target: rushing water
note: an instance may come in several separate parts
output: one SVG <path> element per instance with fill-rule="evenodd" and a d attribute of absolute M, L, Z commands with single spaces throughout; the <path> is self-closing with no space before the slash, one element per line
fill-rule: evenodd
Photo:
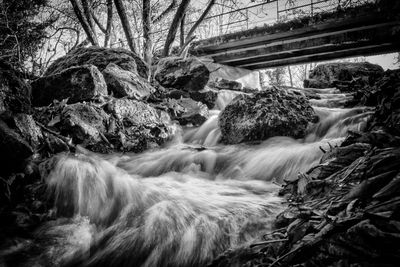
<path fill-rule="evenodd" d="M 59 219 L 48 223 L 36 232 L 39 255 L 25 262 L 25 266 L 39 265 L 92 266 L 204 266 L 224 250 L 252 242 L 270 229 L 272 218 L 284 208 L 277 194 L 279 184 L 285 179 L 294 179 L 299 172 L 304 172 L 319 162 L 324 150 L 341 142 L 348 130 L 361 130 L 371 111 L 362 107 L 347 109 L 339 107 L 350 96 L 338 93 L 335 89 L 311 89 L 320 99 L 311 101 L 321 121 L 311 127 L 306 138 L 298 140 L 286 137 L 274 137 L 257 144 L 219 145 L 220 132 L 218 128 L 218 110 L 211 111 L 209 119 L 199 128 L 185 130 L 181 137 L 163 148 L 138 154 L 100 156 L 84 151 L 76 155 L 59 155 L 54 170 L 47 179 L 50 194 L 55 202 L 55 210 Z M 221 91 L 215 107 L 224 108 L 239 92 Z"/>

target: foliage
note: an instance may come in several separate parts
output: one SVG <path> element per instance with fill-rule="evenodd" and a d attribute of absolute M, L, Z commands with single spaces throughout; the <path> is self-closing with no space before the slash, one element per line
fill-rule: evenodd
<path fill-rule="evenodd" d="M 36 21 L 35 16 L 40 12 L 42 7 L 45 5 L 47 0 L 5 0 L 0 2 L 1 13 L 0 14 L 0 58 L 1 58 L 10 62 L 22 69 L 24 69 L 24 62 L 35 54 L 46 35 L 45 29 L 54 22 L 54 18 L 44 21 Z"/>

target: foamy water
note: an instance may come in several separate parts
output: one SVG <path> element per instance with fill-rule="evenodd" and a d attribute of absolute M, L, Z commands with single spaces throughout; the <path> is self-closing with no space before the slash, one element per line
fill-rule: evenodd
<path fill-rule="evenodd" d="M 224 250 L 253 242 L 270 229 L 272 220 L 284 207 L 282 200 L 277 196 L 278 186 L 284 179 L 294 179 L 299 172 L 304 172 L 318 163 L 323 154 L 322 150 L 329 150 L 329 146 L 340 145 L 348 130 L 362 130 L 372 110 L 360 107 L 348 109 L 333 108 L 329 105 L 314 108 L 321 121 L 310 127 L 306 138 L 298 140 L 287 137 L 274 137 L 255 145 L 245 144 L 227 146 L 219 144 L 220 132 L 218 126 L 218 117 L 220 110 L 211 111 L 209 119 L 199 128 L 186 129 L 166 147 L 138 154 L 112 155 L 103 156 L 84 151 L 75 155 L 68 154 L 58 155 L 56 167 L 46 180 L 50 195 L 54 200 L 54 209 L 59 219 L 43 226 L 36 232 L 38 247 L 28 262 L 22 262 L 22 266 L 42 265 L 89 266 L 205 266 Z M 321 95 L 322 100 L 337 99 L 341 101 L 349 96 L 340 94 L 334 89 L 307 89 Z M 225 107 L 238 93 L 223 90 L 217 100 L 217 107 Z"/>

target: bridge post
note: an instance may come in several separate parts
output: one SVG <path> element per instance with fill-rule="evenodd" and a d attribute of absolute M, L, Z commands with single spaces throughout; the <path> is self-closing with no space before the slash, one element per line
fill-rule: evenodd
<path fill-rule="evenodd" d="M 277 5 L 277 21 L 279 21 L 279 0 L 276 1 Z"/>
<path fill-rule="evenodd" d="M 311 0 L 311 16 L 313 16 L 313 0 Z"/>

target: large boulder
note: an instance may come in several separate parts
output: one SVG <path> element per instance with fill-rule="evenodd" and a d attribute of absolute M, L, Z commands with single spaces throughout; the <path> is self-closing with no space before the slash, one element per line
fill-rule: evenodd
<path fill-rule="evenodd" d="M 143 78 L 147 79 L 148 75 L 148 67 L 139 56 L 132 52 L 122 48 L 108 48 L 92 46 L 93 47 L 82 47 L 73 50 L 66 55 L 58 59 L 49 66 L 44 75 L 46 76 L 55 74 L 73 66 L 79 66 L 89 64 L 95 65 L 100 71 L 103 71 L 109 63 L 114 63 L 124 70 L 139 74 Z"/>
<path fill-rule="evenodd" d="M 309 75 L 309 79 L 304 81 L 304 88 L 327 88 L 336 87 L 337 84 L 341 82 L 351 81 L 356 78 L 360 79 L 364 79 L 367 81 L 374 81 L 377 77 L 381 76 L 383 72 L 383 68 L 381 66 L 367 62 L 356 63 L 345 62 L 341 63 L 333 63 L 321 64 L 316 67 L 311 71 Z"/>
<path fill-rule="evenodd" d="M 114 97 L 132 97 L 138 99 L 148 96 L 155 91 L 155 90 L 146 80 L 135 73 L 130 71 L 125 70 L 113 63 L 111 63 L 102 71 L 109 93 L 113 93 Z"/>
<path fill-rule="evenodd" d="M 32 104 L 35 106 L 43 106 L 48 105 L 54 101 L 52 100 L 62 100 L 68 98 L 68 103 L 75 103 L 90 100 L 99 95 L 107 95 L 107 87 L 102 74 L 94 65 L 84 65 L 82 66 L 72 67 L 55 74 L 43 77 L 37 80 L 32 83 Z"/>
<path fill-rule="evenodd" d="M 185 91 L 200 91 L 205 87 L 209 80 L 210 72 L 204 63 L 203 63 L 198 59 L 193 57 L 184 59 L 177 57 L 162 58 L 158 63 L 155 72 L 155 79 L 163 86 L 167 88 L 172 88 Z"/>
<path fill-rule="evenodd" d="M 310 122 L 316 122 L 317 117 L 309 103 L 303 96 L 286 90 L 274 88 L 269 89 L 255 94 L 246 94 L 237 96 L 221 113 L 219 119 L 219 124 L 222 135 L 222 142 L 232 144 L 248 141 L 264 140 L 270 137 L 277 136 L 288 136 L 296 138 L 301 138 L 305 136 L 307 127 Z"/>
<path fill-rule="evenodd" d="M 5 62 L 0 60 L 0 114 L 6 111 L 9 111 L 15 113 L 31 113 L 30 90 L 31 90 L 29 84 L 25 82 L 23 78 L 14 70 L 12 66 Z"/>

